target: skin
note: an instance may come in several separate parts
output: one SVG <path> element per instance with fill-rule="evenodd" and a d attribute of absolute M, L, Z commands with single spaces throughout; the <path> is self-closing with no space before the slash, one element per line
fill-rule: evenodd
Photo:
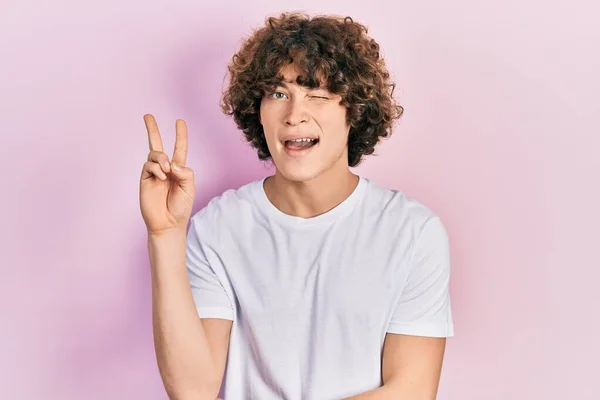
<path fill-rule="evenodd" d="M 265 191 L 271 202 L 283 212 L 292 215 L 308 218 L 327 212 L 348 197 L 358 183 L 358 177 L 350 171 L 348 164 L 348 152 L 347 143 L 350 127 L 346 121 L 346 108 L 340 104 L 341 96 L 328 92 L 325 88 L 309 89 L 296 84 L 298 72 L 292 63 L 282 69 L 284 80 L 278 88 L 263 97 L 260 108 L 260 118 L 266 141 L 276 169 L 276 173 L 265 181 Z M 297 157 L 286 154 L 282 140 L 291 135 L 318 137 L 319 141 L 307 154 Z"/>
<path fill-rule="evenodd" d="M 213 400 L 217 397 L 223 376 L 229 343 L 232 321 L 217 319 L 198 319 L 191 293 L 185 262 L 186 227 L 190 217 L 195 196 L 193 170 L 185 166 L 187 157 L 187 126 L 183 120 L 177 120 L 175 149 L 171 158 L 163 151 L 163 142 L 154 116 L 147 114 L 144 118 L 148 135 L 149 151 L 147 160 L 143 166 L 140 181 L 140 207 L 148 232 L 148 245 L 152 282 L 152 311 L 154 343 L 159 371 L 169 398 L 173 400 L 201 399 Z"/>

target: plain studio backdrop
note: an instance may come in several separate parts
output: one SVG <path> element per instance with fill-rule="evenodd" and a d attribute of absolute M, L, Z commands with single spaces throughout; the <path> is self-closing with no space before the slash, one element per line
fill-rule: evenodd
<path fill-rule="evenodd" d="M 265 17 L 287 10 L 351 16 L 369 27 L 369 32 L 380 44 L 397 86 L 396 94 L 406 111 L 393 136 L 356 170 L 386 187 L 400 189 L 431 207 L 445 222 L 451 239 L 453 271 L 451 288 L 456 337 L 449 339 L 438 400 L 597 400 L 600 351 L 599 271 L 600 179 L 600 11 L 594 1 L 368 1 L 254 1 L 130 0 L 78 1 L 4 0 L 0 8 L 0 158 L 2 174 L 0 189 L 0 398 L 24 400 L 166 400 L 153 352 L 146 232 L 138 205 L 138 181 L 148 150 L 142 114 L 154 113 L 162 130 L 166 149 L 171 153 L 176 118 L 187 120 L 190 134 L 189 165 L 195 169 L 198 194 L 194 212 L 204 206 L 211 197 L 272 172 L 243 141 L 231 120 L 220 112 L 218 104 L 227 64 L 243 37 L 264 23 Z"/>

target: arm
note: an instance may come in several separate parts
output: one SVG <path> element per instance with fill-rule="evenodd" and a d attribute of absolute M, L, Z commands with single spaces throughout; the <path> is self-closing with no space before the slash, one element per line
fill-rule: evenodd
<path fill-rule="evenodd" d="M 446 342 L 446 338 L 424 337 L 387 333 L 384 346 L 382 367 L 383 387 L 351 397 L 346 400 L 384 400 L 388 399 L 403 400 L 435 400 L 439 384 Z"/>
<path fill-rule="evenodd" d="M 171 400 L 205 399 L 214 400 L 218 395 L 224 371 L 232 321 L 221 319 L 199 319 L 192 296 L 186 266 L 186 230 L 174 230 L 159 236 L 149 235 L 148 244 L 152 275 L 152 303 L 154 340 L 159 370 L 167 393 Z"/>
<path fill-rule="evenodd" d="M 382 362 L 382 371 L 383 387 L 349 398 L 356 400 L 376 399 L 381 400 L 389 399 L 410 400 L 434 400 L 437 394 L 446 342 L 446 338 L 454 335 L 449 289 L 450 273 L 450 249 L 446 230 L 439 218 L 432 218 L 426 222 L 415 245 L 410 272 L 388 329 L 383 349 Z"/>

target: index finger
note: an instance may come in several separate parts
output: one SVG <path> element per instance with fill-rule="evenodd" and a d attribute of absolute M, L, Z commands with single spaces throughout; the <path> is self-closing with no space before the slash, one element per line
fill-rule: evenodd
<path fill-rule="evenodd" d="M 163 146 L 162 141 L 157 123 L 154 117 L 150 114 L 144 115 L 144 119 L 148 135 L 149 145 L 150 151 L 158 151 L 163 152 Z"/>
<path fill-rule="evenodd" d="M 187 131 L 187 127 L 185 121 L 179 118 L 176 122 L 176 136 L 175 147 L 172 159 L 173 162 L 181 166 L 185 166 L 187 155 L 188 146 Z"/>

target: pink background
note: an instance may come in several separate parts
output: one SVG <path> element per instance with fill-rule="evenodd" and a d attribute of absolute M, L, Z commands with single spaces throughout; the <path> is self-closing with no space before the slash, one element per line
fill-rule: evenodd
<path fill-rule="evenodd" d="M 361 2 L 352 7 L 348 1 L 218 1 L 106 0 L 102 2 L 17 0 L 2 2 L 0 30 L 1 201 L 0 214 L 0 399 L 78 400 L 166 399 L 155 363 L 151 331 L 149 278 L 144 226 L 138 207 L 138 178 L 148 150 L 142 115 L 153 112 L 162 128 L 167 150 L 173 146 L 175 118 L 186 118 L 190 131 L 189 164 L 197 171 L 197 210 L 216 194 L 269 173 L 217 106 L 226 64 L 244 36 L 267 16 L 286 9 L 349 15 L 365 23 L 382 46 L 406 112 L 393 137 L 357 171 L 390 188 L 398 188 L 426 203 L 444 219 L 451 237 L 453 258 L 452 288 L 456 337 L 449 340 L 439 400 L 528 400 L 600 400 L 598 381 L 600 351 L 599 286 L 600 122 L 600 11 L 593 1 L 479 1 Z"/>

